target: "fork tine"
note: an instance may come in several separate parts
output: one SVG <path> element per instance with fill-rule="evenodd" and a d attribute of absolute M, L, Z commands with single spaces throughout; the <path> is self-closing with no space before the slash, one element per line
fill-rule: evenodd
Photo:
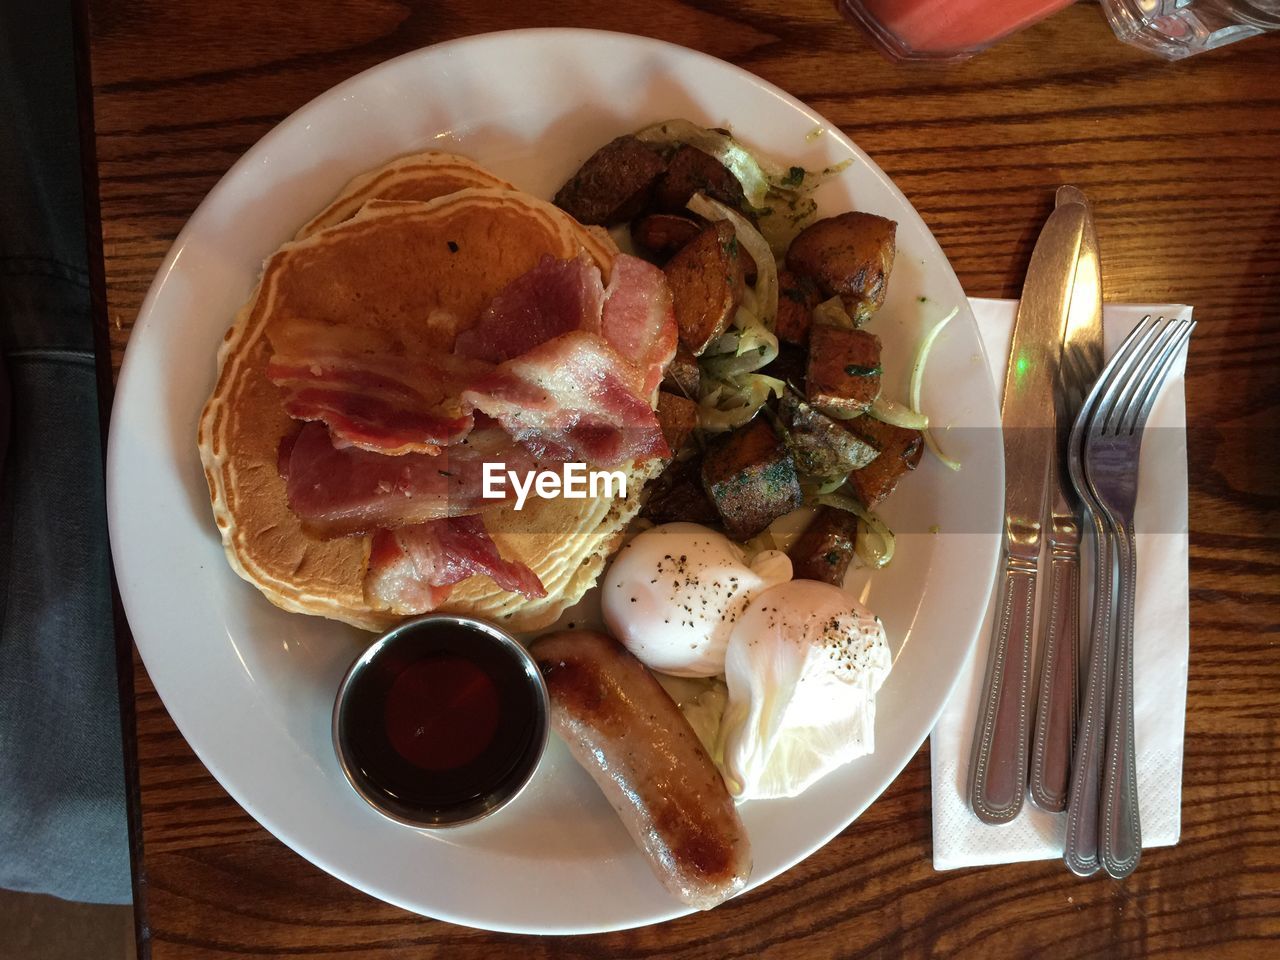
<path fill-rule="evenodd" d="M 1129 433 L 1141 433 L 1154 403 L 1170 373 L 1182 348 L 1188 341 L 1195 326 L 1195 322 L 1183 320 L 1178 323 L 1176 334 L 1162 351 L 1156 368 L 1143 386 L 1142 390 L 1136 397 Z"/>
<path fill-rule="evenodd" d="M 1156 322 L 1165 324 L 1149 343 L 1119 390 L 1116 401 L 1103 431 L 1112 434 L 1126 434 L 1131 432 L 1132 422 L 1130 414 L 1135 408 L 1135 401 L 1153 370 L 1157 368 L 1166 347 L 1176 336 L 1181 321 L 1165 321 L 1162 317 Z"/>
<path fill-rule="evenodd" d="M 1145 353 L 1152 337 L 1159 329 L 1159 321 L 1153 321 L 1149 315 L 1137 325 L 1105 368 L 1099 382 L 1095 387 L 1096 392 L 1088 426 L 1089 435 L 1101 434 L 1115 404 L 1117 395 L 1124 385 L 1134 365 Z"/>

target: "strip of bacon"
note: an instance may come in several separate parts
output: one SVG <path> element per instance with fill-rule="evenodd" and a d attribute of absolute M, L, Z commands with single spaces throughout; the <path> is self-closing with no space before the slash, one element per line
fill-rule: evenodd
<path fill-rule="evenodd" d="M 445 602 L 453 585 L 477 573 L 491 577 L 500 588 L 532 598 L 546 596 L 546 591 L 536 574 L 523 563 L 503 559 L 479 516 L 467 516 L 433 521 L 392 530 L 379 530 L 373 537 L 364 586 L 366 600 L 375 606 L 386 607 L 399 614 L 426 613 Z"/>
<path fill-rule="evenodd" d="M 336 441 L 383 454 L 434 453 L 465 436 L 473 428 L 470 412 L 458 397 L 465 386 L 492 368 L 487 363 L 442 352 L 416 357 L 364 352 L 349 341 L 352 333 L 325 324 L 299 320 L 283 323 L 270 337 L 275 351 L 267 367 L 267 376 L 285 392 L 285 409 L 293 419 L 325 422 Z"/>
<path fill-rule="evenodd" d="M 501 364 L 463 394 L 463 400 L 496 420 L 539 459 L 584 462 L 603 467 L 614 466 L 626 460 L 669 456 L 670 452 L 644 390 L 644 377 L 600 337 L 582 330 L 560 336 Z"/>
<path fill-rule="evenodd" d="M 601 332 L 606 341 L 623 357 L 639 369 L 643 376 L 642 396 L 650 398 L 661 382 L 665 371 L 676 353 L 678 334 L 671 294 L 662 270 L 639 258 L 623 255 L 616 258 L 602 309 Z"/>
<path fill-rule="evenodd" d="M 391 457 L 353 447 L 337 448 L 322 423 L 308 423 L 301 429 L 287 454 L 286 493 L 289 508 L 301 519 L 310 533 L 326 538 L 366 533 L 382 528 L 401 527 L 447 517 L 467 515 L 500 504 L 502 500 L 483 498 L 483 475 L 485 462 L 504 464 L 501 469 L 523 471 L 536 468 L 531 456 L 501 429 L 492 426 L 475 430 L 460 443 L 446 448 L 437 456 L 412 453 Z M 509 495 L 508 484 L 501 487 Z"/>
<path fill-rule="evenodd" d="M 463 356 L 497 363 L 518 356 L 549 340 L 575 330 L 599 331 L 605 294 L 599 270 L 584 252 L 575 258 L 564 260 L 545 254 L 534 268 L 512 281 L 499 293 L 473 326 L 459 334 L 455 342 L 455 352 Z"/>

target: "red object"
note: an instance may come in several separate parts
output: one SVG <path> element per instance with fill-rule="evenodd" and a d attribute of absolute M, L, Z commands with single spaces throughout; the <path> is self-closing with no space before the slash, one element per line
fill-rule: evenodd
<path fill-rule="evenodd" d="M 384 717 L 388 741 L 402 757 L 421 769 L 434 772 L 453 770 L 474 762 L 492 742 L 497 731 L 500 708 L 499 696 L 493 680 L 476 664 L 464 658 L 446 655 L 426 658 L 405 668 L 393 682 L 387 697 Z"/>
<path fill-rule="evenodd" d="M 381 601 L 398 613 L 428 612 L 445 601 L 451 587 L 475 574 L 488 575 L 500 588 L 532 598 L 546 596 L 546 591 L 536 574 L 524 564 L 502 558 L 479 515 L 436 520 L 393 530 L 380 530 L 373 536 L 364 587 L 366 597 Z"/>
<path fill-rule="evenodd" d="M 923 0 L 841 0 L 841 8 L 847 17 L 865 28 L 882 50 L 894 59 L 962 59 L 981 51 L 997 41 L 1070 5 L 1074 0 Z"/>

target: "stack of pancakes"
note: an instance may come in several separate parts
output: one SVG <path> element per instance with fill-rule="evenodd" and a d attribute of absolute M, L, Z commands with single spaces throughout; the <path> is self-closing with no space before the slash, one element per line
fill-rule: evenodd
<path fill-rule="evenodd" d="M 404 158 L 353 180 L 334 201 L 266 262 L 259 284 L 218 350 L 218 380 L 199 423 L 198 441 L 216 520 L 231 567 L 283 610 L 328 616 L 373 631 L 387 628 L 403 617 L 369 603 L 362 589 L 370 536 L 324 540 L 308 535 L 289 507 L 276 459 L 281 440 L 292 429 L 281 391 L 266 378 L 272 327 L 297 317 L 359 331 L 377 348 L 414 353 L 450 347 L 458 332 L 471 326 L 500 289 L 533 267 L 544 254 L 570 259 L 583 250 L 595 261 L 607 283 L 617 249 L 603 231 L 589 230 L 552 205 L 524 193 L 462 157 L 433 152 Z M 663 465 L 655 460 L 618 467 L 628 474 L 627 498 L 530 499 L 520 512 L 508 505 L 484 511 L 484 522 L 503 557 L 525 563 L 541 580 L 548 594 L 534 601 L 501 589 L 487 576 L 475 575 L 455 586 L 442 610 L 487 618 L 515 631 L 536 630 L 551 623 L 591 587 L 639 505 L 640 489 Z"/>

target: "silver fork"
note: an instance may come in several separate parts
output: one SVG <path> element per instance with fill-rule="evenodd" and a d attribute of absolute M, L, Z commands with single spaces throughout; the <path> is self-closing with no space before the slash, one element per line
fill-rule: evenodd
<path fill-rule="evenodd" d="M 1101 767 L 1105 744 L 1106 703 L 1110 680 L 1114 586 L 1114 561 L 1110 547 L 1110 533 L 1104 513 L 1085 477 L 1083 458 L 1084 443 L 1095 407 L 1117 377 L 1126 376 L 1134 360 L 1146 345 L 1148 316 L 1127 338 L 1099 376 L 1085 400 L 1071 430 L 1067 450 L 1069 476 L 1092 524 L 1095 553 L 1093 598 L 1088 665 L 1084 695 L 1076 727 L 1075 750 L 1069 784 L 1064 860 L 1069 870 L 1085 877 L 1098 871 L 1098 825 Z"/>
<path fill-rule="evenodd" d="M 1074 423 L 1066 451 L 1071 481 L 1082 501 L 1093 526 L 1095 587 L 1092 608 L 1090 653 L 1084 694 L 1076 734 L 1075 754 L 1071 771 L 1064 859 L 1069 870 L 1084 877 L 1099 870 L 1099 822 L 1102 764 L 1105 748 L 1107 701 L 1111 686 L 1115 584 L 1113 536 L 1106 513 L 1085 476 L 1084 447 L 1096 412 L 1106 397 L 1109 410 L 1118 391 L 1132 377 L 1155 344 L 1160 324 L 1147 317 L 1131 332 L 1095 382 Z"/>
<path fill-rule="evenodd" d="M 1097 401 L 1084 442 L 1083 455 L 1085 477 L 1105 517 L 1118 572 L 1115 602 L 1115 636 L 1099 819 L 1099 859 L 1106 872 L 1117 879 L 1130 875 L 1141 855 L 1141 831 L 1138 805 L 1133 706 L 1134 615 L 1136 582 L 1136 559 L 1133 521 L 1137 492 L 1139 459 L 1146 420 L 1180 350 L 1190 337 L 1195 322 L 1180 320 L 1164 323 L 1162 319 L 1144 325 L 1143 348 L 1126 366 L 1128 375 L 1115 377 Z"/>

